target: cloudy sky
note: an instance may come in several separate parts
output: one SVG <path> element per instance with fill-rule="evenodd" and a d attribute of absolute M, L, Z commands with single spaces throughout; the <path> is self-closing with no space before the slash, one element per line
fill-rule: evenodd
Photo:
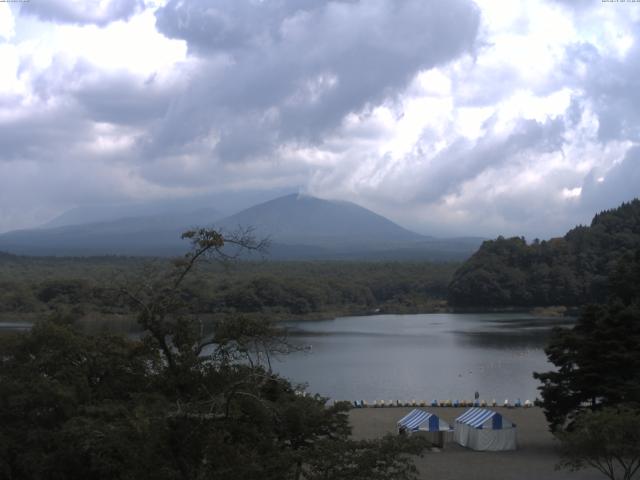
<path fill-rule="evenodd" d="M 325 198 L 355 201 L 421 233 L 440 235 L 521 235 L 546 238 L 590 219 L 595 212 L 640 195 L 640 2 L 485 0 L 168 0 L 29 0 L 23 3 L 0 2 L 0 231 L 36 226 L 75 206 L 148 202 L 211 195 L 238 201 L 290 192 L 302 192 Z"/>

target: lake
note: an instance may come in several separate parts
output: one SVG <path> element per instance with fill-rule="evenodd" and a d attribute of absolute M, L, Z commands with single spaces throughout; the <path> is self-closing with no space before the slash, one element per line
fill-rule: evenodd
<path fill-rule="evenodd" d="M 294 353 L 278 357 L 273 366 L 276 371 L 296 383 L 307 382 L 309 392 L 318 393 L 336 400 L 423 400 L 472 399 L 476 390 L 484 400 L 533 400 L 537 395 L 538 382 L 532 378 L 532 372 L 552 369 L 543 351 L 552 326 L 572 326 L 573 319 L 536 317 L 526 314 L 509 313 L 378 315 L 337 318 L 333 320 L 288 322 L 283 323 L 290 330 L 290 342 L 304 349 Z M 0 321 L 0 332 L 27 329 L 29 324 Z"/>
<path fill-rule="evenodd" d="M 279 357 L 273 368 L 294 382 L 308 382 L 308 392 L 319 393 L 337 400 L 421 400 L 472 399 L 476 390 L 486 400 L 533 400 L 537 395 L 538 382 L 531 377 L 533 372 L 551 370 L 543 350 L 552 326 L 571 326 L 572 319 L 535 317 L 525 314 L 444 314 L 380 315 L 338 318 L 328 321 L 287 322 L 292 342 L 299 346 L 308 346 L 306 350 Z"/>

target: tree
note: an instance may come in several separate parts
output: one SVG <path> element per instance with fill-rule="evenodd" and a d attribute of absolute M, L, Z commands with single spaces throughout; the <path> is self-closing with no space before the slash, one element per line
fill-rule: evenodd
<path fill-rule="evenodd" d="M 169 270 L 145 277 L 139 284 L 122 289 L 122 293 L 137 309 L 145 333 L 139 340 L 110 335 L 86 335 L 67 322 L 43 321 L 29 332 L 2 337 L 0 348 L 0 476 L 9 480 L 108 479 L 146 479 L 175 480 L 224 479 L 307 480 L 337 475 L 329 478 L 366 478 L 415 479 L 417 474 L 406 454 L 420 453 L 426 445 L 397 439 L 363 442 L 351 441 L 345 402 L 327 406 L 327 399 L 317 395 L 300 395 L 300 389 L 271 371 L 270 355 L 288 350 L 286 338 L 276 326 L 252 318 L 230 317 L 215 324 L 212 334 L 206 335 L 198 318 L 190 313 L 183 281 L 206 256 L 226 262 L 243 249 L 261 250 L 263 244 L 245 233 L 227 238 L 215 231 L 200 229 L 183 234 L 192 244 L 192 250 Z M 331 453 L 334 465 L 322 464 L 323 455 Z"/>
<path fill-rule="evenodd" d="M 577 418 L 571 430 L 563 432 L 558 435 L 562 443 L 562 460 L 559 466 L 567 469 L 578 470 L 588 466 L 594 467 L 612 480 L 631 480 L 640 468 L 640 410 L 623 407 L 616 408 L 612 407 L 600 410 L 596 412 L 588 411 L 581 413 Z"/>
<path fill-rule="evenodd" d="M 555 329 L 545 353 L 558 370 L 542 373 L 534 373 L 534 377 L 542 381 L 541 391 L 545 413 L 552 430 L 562 442 L 562 459 L 560 467 L 576 470 L 588 465 L 597 469 L 612 480 L 621 479 L 630 480 L 640 468 L 640 352 L 637 347 L 640 340 L 640 297 L 638 287 L 640 267 L 640 251 L 623 256 L 609 279 L 610 298 L 605 305 L 592 305 L 585 308 L 573 329 Z"/>
<path fill-rule="evenodd" d="M 542 381 L 541 392 L 546 416 L 553 430 L 562 429 L 577 413 L 586 408 L 592 409 L 601 406 L 640 402 L 640 352 L 637 347 L 640 340 L 640 310 L 637 305 L 626 306 L 616 300 L 609 305 L 586 307 L 574 329 L 556 329 L 545 351 L 550 362 L 556 366 L 558 370 L 542 373 L 535 373 L 534 377 Z"/>
<path fill-rule="evenodd" d="M 573 329 L 555 329 L 545 351 L 550 362 L 556 366 L 558 370 L 541 373 L 534 373 L 534 377 L 542 381 L 541 391 L 545 413 L 553 431 L 563 430 L 583 410 L 626 404 L 640 405 L 640 351 L 637 347 L 640 341 L 640 298 L 633 294 L 633 285 L 640 269 L 639 253 L 621 260 L 611 281 L 611 298 L 606 305 L 593 305 L 586 307 Z"/>
<path fill-rule="evenodd" d="M 117 471 L 129 471 L 132 477 L 139 471 L 137 458 L 142 457 L 144 463 L 163 463 L 161 452 L 154 448 L 155 424 L 141 420 L 154 417 L 156 405 L 165 401 L 154 393 L 155 367 L 159 356 L 138 342 L 132 342 L 117 336 L 86 336 L 72 330 L 70 326 L 44 322 L 35 325 L 29 333 L 2 336 L 0 351 L 0 477 L 10 479 L 61 478 L 81 478 L 80 472 L 87 478 L 121 478 Z M 169 408 L 166 402 L 161 410 Z"/>
<path fill-rule="evenodd" d="M 356 441 L 320 442 L 308 460 L 304 478 L 308 480 L 411 480 L 417 477 L 418 472 L 413 462 L 407 461 L 406 454 L 421 455 L 424 451 L 426 445 L 423 437 L 402 437 L 388 435 L 380 439 Z"/>
<path fill-rule="evenodd" d="M 202 325 L 189 316 L 184 298 L 184 281 L 202 260 L 210 259 L 225 263 L 236 258 L 246 251 L 264 252 L 268 245 L 267 240 L 256 240 L 251 229 L 240 229 L 234 233 L 226 236 L 216 230 L 202 228 L 187 231 L 181 235 L 183 239 L 189 240 L 191 248 L 183 257 L 174 260 L 172 266 L 168 271 L 148 272 L 146 278 L 136 282 L 134 287 L 122 288 L 121 292 L 131 303 L 134 310 L 138 312 L 138 322 L 144 331 L 149 333 L 150 340 L 161 353 L 169 368 L 173 373 L 180 374 L 181 367 L 190 367 L 198 358 L 202 351 L 212 340 L 205 337 Z"/>
<path fill-rule="evenodd" d="M 609 293 L 607 282 L 619 261 L 640 248 L 640 199 L 635 199 L 614 209 L 596 214 L 590 226 L 579 226 L 569 231 L 564 237 L 528 244 L 520 237 L 507 238 L 499 237 L 495 240 L 484 242 L 477 252 L 456 271 L 449 287 L 449 300 L 451 304 L 464 307 L 545 306 L 555 305 L 578 306 L 591 302 L 605 302 Z M 638 288 L 636 272 L 636 282 L 631 290 Z"/>

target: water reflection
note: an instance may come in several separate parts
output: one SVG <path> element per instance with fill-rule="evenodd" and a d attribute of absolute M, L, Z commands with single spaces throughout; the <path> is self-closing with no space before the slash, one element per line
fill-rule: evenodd
<path fill-rule="evenodd" d="M 32 328 L 32 324 L 24 322 L 16 322 L 4 321 L 0 323 L 0 332 L 26 331 Z"/>
<path fill-rule="evenodd" d="M 469 331 L 453 331 L 454 340 L 462 346 L 474 346 L 480 348 L 490 348 L 494 349 L 507 348 L 536 348 L 540 349 L 545 347 L 549 335 L 549 331 L 539 332 L 499 331 L 479 331 L 475 332 Z"/>

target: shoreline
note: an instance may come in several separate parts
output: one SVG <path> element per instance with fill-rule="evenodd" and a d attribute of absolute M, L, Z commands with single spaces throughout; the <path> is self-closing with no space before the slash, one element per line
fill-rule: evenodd
<path fill-rule="evenodd" d="M 432 308 L 411 308 L 389 311 L 383 308 L 374 310 L 334 310 L 323 312 L 319 311 L 299 315 L 277 312 L 251 312 L 242 314 L 248 317 L 262 317 L 276 324 L 291 322 L 302 322 L 331 321 L 343 317 L 361 317 L 387 315 L 418 315 L 441 314 L 484 314 L 499 313 L 528 314 L 533 318 L 548 319 L 575 318 L 576 312 L 570 308 L 560 306 L 554 307 L 537 307 L 525 308 L 515 307 L 493 308 L 456 308 L 445 306 L 439 306 Z M 97 312 L 88 312 L 77 321 L 85 326 L 98 325 L 103 328 L 111 324 L 119 327 L 118 332 L 123 329 L 136 330 L 137 321 L 134 314 L 108 314 Z M 0 317 L 0 323 L 31 324 L 50 316 L 52 312 L 37 312 L 20 313 L 14 312 L 1 312 Z M 201 315 L 211 322 L 217 319 L 234 313 L 216 312 L 217 313 Z"/>

